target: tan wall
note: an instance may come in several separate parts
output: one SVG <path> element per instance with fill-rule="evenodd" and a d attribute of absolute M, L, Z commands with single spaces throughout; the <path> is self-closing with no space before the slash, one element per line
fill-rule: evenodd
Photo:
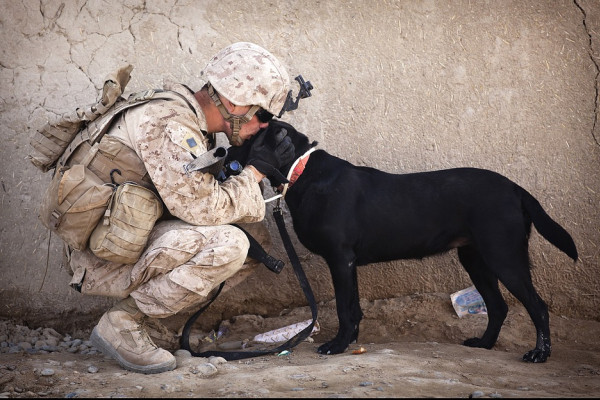
<path fill-rule="evenodd" d="M 314 85 L 313 97 L 303 102 L 300 110 L 284 119 L 320 143 L 320 147 L 351 162 L 397 173 L 466 166 L 494 169 L 519 183 L 537 197 L 549 213 L 572 234 L 581 256 L 577 265 L 534 232 L 531 243 L 534 282 L 554 313 L 600 320 L 600 212 L 600 123 L 596 122 L 600 19 L 600 3 L 594 0 L 478 1 L 307 1 L 164 0 L 92 1 L 6 1 L 0 19 L 0 169 L 2 204 L 0 208 L 0 317 L 21 317 L 32 324 L 44 322 L 60 325 L 87 324 L 97 319 L 111 300 L 82 296 L 68 289 L 59 243 L 37 223 L 36 210 L 49 176 L 42 176 L 26 160 L 30 131 L 43 124 L 47 117 L 93 101 L 104 75 L 125 61 L 135 65 L 128 91 L 160 86 L 165 77 L 200 88 L 199 73 L 207 59 L 221 48 L 235 41 L 253 41 L 271 50 L 289 67 L 292 78 L 300 73 Z M 371 300 L 418 292 L 452 292 L 471 285 L 453 253 L 420 261 L 403 261 L 360 268 L 360 295 Z M 204 320 L 209 322 L 243 313 L 278 313 L 284 308 L 304 304 L 304 299 L 289 265 L 279 277 L 263 270 L 217 300 Z M 319 302 L 334 297 L 324 261 L 297 247 Z M 269 220 L 278 256 L 284 257 L 270 212 Z"/>

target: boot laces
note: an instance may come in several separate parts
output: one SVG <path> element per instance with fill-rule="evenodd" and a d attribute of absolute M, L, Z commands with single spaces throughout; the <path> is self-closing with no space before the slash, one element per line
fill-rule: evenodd
<path fill-rule="evenodd" d="M 144 319 L 136 324 L 136 327 L 133 329 L 124 330 L 133 335 L 131 336 L 135 338 L 134 333 L 138 333 L 138 338 L 135 342 L 140 342 L 144 344 L 144 348 L 149 345 L 154 349 L 157 349 L 158 347 L 152 340 L 150 336 L 145 328 L 147 325 Z"/>

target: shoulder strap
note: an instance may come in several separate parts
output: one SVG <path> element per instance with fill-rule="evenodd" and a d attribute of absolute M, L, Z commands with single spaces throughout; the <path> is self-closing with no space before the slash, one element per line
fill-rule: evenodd
<path fill-rule="evenodd" d="M 83 142 L 87 142 L 92 146 L 101 140 L 104 135 L 115 118 L 127 109 L 144 104 L 152 100 L 160 99 L 167 100 L 172 100 L 176 97 L 182 99 L 196 113 L 194 108 L 190 102 L 182 95 L 176 92 L 156 89 L 152 89 L 133 93 L 124 101 L 117 102 L 113 108 L 100 117 L 88 123 L 88 125 L 78 133 L 65 150 L 58 162 L 59 165 L 64 166 L 72 154 Z"/>

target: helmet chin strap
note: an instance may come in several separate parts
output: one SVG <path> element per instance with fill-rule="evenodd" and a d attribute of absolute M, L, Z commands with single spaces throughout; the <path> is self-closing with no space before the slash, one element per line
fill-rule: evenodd
<path fill-rule="evenodd" d="M 234 146 L 240 146 L 243 144 L 244 140 L 240 138 L 239 133 L 242 125 L 250 121 L 254 115 L 260 108 L 258 105 L 253 105 L 246 114 L 240 116 L 231 114 L 223 104 L 220 99 L 217 93 L 209 81 L 208 86 L 208 93 L 220 112 L 224 119 L 231 124 L 232 134 L 229 138 L 230 144 Z"/>

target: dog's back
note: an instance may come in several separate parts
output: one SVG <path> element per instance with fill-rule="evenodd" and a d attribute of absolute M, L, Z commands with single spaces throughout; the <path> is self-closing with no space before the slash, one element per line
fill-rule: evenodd
<path fill-rule="evenodd" d="M 419 258 L 446 251 L 470 242 L 482 226 L 505 225 L 505 221 L 517 221 L 529 231 L 529 216 L 521 206 L 523 195 L 530 203 L 531 196 L 519 186 L 505 177 L 492 171 L 474 168 L 461 168 L 406 174 L 391 174 L 373 168 L 356 166 L 323 151 L 316 151 L 296 185 L 296 191 L 302 194 L 300 199 L 291 189 L 287 201 L 298 234 L 303 237 L 311 251 L 321 254 L 334 243 L 344 242 L 352 246 L 357 256 L 357 265 L 398 259 Z M 566 247 L 558 244 L 568 242 L 570 236 L 555 222 L 550 232 L 562 231 L 561 241 L 549 240 L 572 257 L 574 244 Z"/>

